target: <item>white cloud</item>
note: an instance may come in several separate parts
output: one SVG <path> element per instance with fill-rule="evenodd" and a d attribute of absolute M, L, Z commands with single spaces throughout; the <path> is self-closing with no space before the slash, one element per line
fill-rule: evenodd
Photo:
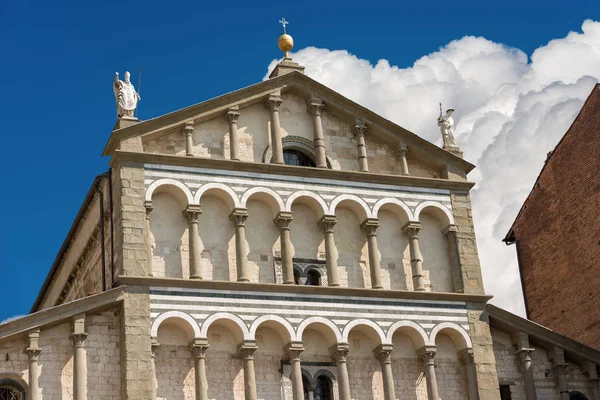
<path fill-rule="evenodd" d="M 473 211 L 486 291 L 496 296 L 493 302 L 513 312 L 524 314 L 515 248 L 505 246 L 501 241 L 508 230 L 543 165 L 547 152 L 553 149 L 572 122 L 600 75 L 600 23 L 588 20 L 583 23 L 581 33 L 571 32 L 564 38 L 552 40 L 535 51 L 529 60 L 524 52 L 478 37 L 464 37 L 449 43 L 438 51 L 418 59 L 412 67 L 403 69 L 390 65 L 387 60 L 380 60 L 374 65 L 343 50 L 331 50 L 308 47 L 293 54 L 294 60 L 305 66 L 307 75 L 402 126 L 439 145 L 442 141 L 435 121 L 439 113 L 438 102 L 455 109 L 457 142 L 468 160 L 478 165 L 468 178 L 478 183 L 472 192 Z M 274 59 L 269 66 L 270 72 L 278 62 Z"/>

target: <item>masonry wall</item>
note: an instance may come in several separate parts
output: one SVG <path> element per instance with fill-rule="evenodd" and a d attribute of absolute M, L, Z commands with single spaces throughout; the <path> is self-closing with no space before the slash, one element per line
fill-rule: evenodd
<path fill-rule="evenodd" d="M 238 123 L 240 160 L 252 162 L 263 162 L 265 153 L 270 144 L 270 122 L 268 110 L 261 103 L 241 108 Z M 353 124 L 343 120 L 328 111 L 326 105 L 322 112 L 322 121 L 326 150 L 333 169 L 348 171 L 358 171 L 357 150 L 357 143 L 353 130 Z M 230 159 L 229 126 L 224 112 L 222 116 L 195 125 L 192 136 L 193 140 L 193 156 L 217 159 Z M 282 95 L 283 101 L 279 110 L 282 137 L 292 136 L 306 139 L 311 142 L 314 140 L 311 114 L 307 110 L 306 100 L 292 93 L 286 93 Z M 401 167 L 395 146 L 385 143 L 370 135 L 371 131 L 367 130 L 366 138 L 368 163 L 370 172 L 376 173 L 397 175 L 401 174 Z M 143 140 L 143 151 L 153 153 L 180 155 L 186 155 L 185 137 L 180 127 L 165 132 L 159 137 Z M 409 153 L 408 160 L 410 175 L 415 176 L 437 178 L 442 176 L 441 170 L 420 160 Z"/>
<path fill-rule="evenodd" d="M 518 355 L 514 354 L 518 349 L 512 344 L 512 340 L 508 334 L 492 327 L 491 331 L 493 342 L 493 349 L 496 363 L 499 384 L 510 384 L 511 395 L 513 400 L 526 400 L 525 384 L 522 373 L 520 369 Z"/>
<path fill-rule="evenodd" d="M 600 295 L 600 275 L 596 272 L 600 262 L 600 226 L 597 222 L 597 217 L 600 213 L 600 182 L 598 176 L 600 162 L 600 87 L 596 86 L 578 116 L 548 160 L 513 226 L 518 252 L 529 319 L 594 348 L 600 349 Z"/>
<path fill-rule="evenodd" d="M 208 334 L 211 347 L 207 350 L 206 366 L 208 386 L 208 395 L 209 399 L 225 399 L 244 400 L 244 384 L 243 361 L 236 357 L 238 340 L 235 340 L 232 332 L 226 328 L 218 326 L 210 326 Z"/>

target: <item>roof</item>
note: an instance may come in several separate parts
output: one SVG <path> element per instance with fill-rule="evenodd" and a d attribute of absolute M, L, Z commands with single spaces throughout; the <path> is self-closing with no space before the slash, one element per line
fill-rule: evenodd
<path fill-rule="evenodd" d="M 157 131 L 180 125 L 187 121 L 198 119 L 206 119 L 213 118 L 224 112 L 233 105 L 261 101 L 266 96 L 279 89 L 297 88 L 321 97 L 328 104 L 366 122 L 370 127 L 377 127 L 399 138 L 399 134 L 410 138 L 411 142 L 426 150 L 429 154 L 458 166 L 468 174 L 475 166 L 461 158 L 439 147 L 408 130 L 356 103 L 309 77 L 297 71 L 293 71 L 220 96 L 149 120 L 144 121 L 113 131 L 103 151 L 104 156 L 110 155 L 117 148 L 119 141 L 126 138 L 150 134 Z"/>
<path fill-rule="evenodd" d="M 535 188 L 545 172 L 551 158 L 561 147 L 565 140 L 583 119 L 588 109 L 595 109 L 600 113 L 600 83 L 597 83 L 584 103 L 577 116 L 567 131 L 553 150 L 549 153 L 547 158 L 527 197 L 519 211 L 509 230 L 502 241 L 508 245 L 512 244 L 516 241 L 514 230 L 515 226 L 522 216 L 524 211 L 530 201 Z"/>

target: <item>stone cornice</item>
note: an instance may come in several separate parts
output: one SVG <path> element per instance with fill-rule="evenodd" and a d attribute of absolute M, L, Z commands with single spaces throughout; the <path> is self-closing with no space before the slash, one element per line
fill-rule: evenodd
<path fill-rule="evenodd" d="M 414 299 L 436 301 L 453 301 L 469 303 L 486 303 L 494 296 L 457 293 L 439 292 L 423 292 L 392 290 L 380 290 L 353 288 L 273 284 L 261 283 L 182 279 L 176 278 L 136 277 L 119 275 L 116 279 L 116 283 L 120 285 L 150 287 L 172 287 L 239 291 L 273 293 L 286 293 L 320 295 L 339 296 L 370 297 L 386 299 Z"/>
<path fill-rule="evenodd" d="M 70 322 L 73 317 L 83 313 L 95 312 L 110 308 L 120 303 L 126 290 L 126 286 L 121 286 L 104 292 L 40 311 L 0 325 L 0 342 L 9 337 L 23 333 L 44 326 L 51 326 L 62 323 Z"/>
<path fill-rule="evenodd" d="M 549 348 L 555 346 L 564 349 L 568 358 L 577 362 L 578 364 L 583 365 L 585 361 L 592 361 L 596 363 L 600 363 L 600 352 L 566 336 L 560 334 L 534 322 L 518 316 L 493 305 L 489 304 L 485 306 L 490 318 L 490 323 L 492 327 L 496 327 L 501 330 L 509 329 L 526 333 L 537 343 L 542 343 Z M 534 348 L 540 346 L 532 345 Z"/>
<path fill-rule="evenodd" d="M 393 175 L 377 174 L 366 172 L 345 171 L 317 168 L 282 165 L 267 163 L 260 163 L 182 156 L 135 152 L 116 150 L 111 161 L 111 165 L 116 161 L 130 161 L 142 163 L 181 166 L 239 171 L 263 173 L 292 176 L 321 178 L 393 185 L 443 189 L 468 192 L 474 186 L 474 182 L 419 177 L 403 175 Z"/>

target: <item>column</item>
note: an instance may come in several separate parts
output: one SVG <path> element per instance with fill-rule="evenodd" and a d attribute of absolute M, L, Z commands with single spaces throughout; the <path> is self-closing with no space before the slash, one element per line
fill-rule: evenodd
<path fill-rule="evenodd" d="M 153 209 L 151 201 L 145 201 L 145 206 L 146 216 L 145 220 L 146 238 L 147 265 L 147 276 L 153 276 L 153 253 L 151 236 L 150 221 L 150 214 Z"/>
<path fill-rule="evenodd" d="M 152 385 L 152 400 L 155 400 L 157 397 L 158 382 L 156 372 L 156 352 L 160 346 L 158 342 L 156 337 L 151 337 L 151 363 Z"/>
<path fill-rule="evenodd" d="M 530 345 L 529 340 L 529 334 L 520 331 L 513 335 L 513 341 L 516 345 L 518 349 L 516 353 L 519 358 L 524 381 L 527 400 L 537 400 L 536 388 L 535 386 L 531 355 L 534 350 Z"/>
<path fill-rule="evenodd" d="M 436 346 L 427 346 L 419 350 L 419 353 L 422 358 L 424 362 L 424 370 L 426 381 L 428 397 L 428 400 L 439 400 L 439 396 L 438 392 L 436 376 L 434 359 L 436 354 Z"/>
<path fill-rule="evenodd" d="M 331 286 L 339 287 L 339 276 L 334 238 L 333 227 L 336 223 L 336 219 L 335 215 L 324 215 L 318 223 L 319 228 L 323 231 L 325 244 L 326 260 L 326 265 L 328 277 L 328 285 Z"/>
<path fill-rule="evenodd" d="M 408 165 L 407 162 L 407 158 L 406 158 L 408 150 L 407 146 L 401 143 L 400 143 L 398 147 L 398 153 L 400 157 L 401 163 L 401 174 L 404 175 L 409 175 Z"/>
<path fill-rule="evenodd" d="M 474 354 L 472 349 L 467 348 L 460 351 L 458 355 L 461 362 L 465 365 L 466 371 L 468 388 L 469 396 L 469 400 L 479 400 L 479 394 L 477 382 L 477 376 L 476 369 L 474 361 Z"/>
<path fill-rule="evenodd" d="M 237 125 L 240 114 L 239 111 L 239 106 L 235 106 L 228 109 L 227 118 L 229 126 L 230 152 L 230 159 L 240 161 L 239 152 L 239 146 L 238 127 Z"/>
<path fill-rule="evenodd" d="M 198 218 L 202 211 L 200 205 L 189 205 L 184 212 L 184 216 L 188 219 L 189 226 L 189 230 L 188 234 L 189 238 L 189 271 L 190 279 L 202 279 L 201 272 L 201 247 L 198 226 Z"/>
<path fill-rule="evenodd" d="M 413 278 L 414 291 L 425 291 L 423 276 L 422 263 L 423 258 L 419 247 L 418 234 L 421 228 L 420 222 L 410 221 L 403 228 L 403 230 L 408 237 L 409 241 L 409 245 Z"/>
<path fill-rule="evenodd" d="M 39 341 L 40 329 L 34 329 L 28 333 L 29 338 L 29 342 L 26 351 L 28 355 L 29 361 L 29 395 L 31 400 L 40 400 L 39 388 L 38 373 L 38 368 L 39 356 L 41 352 L 41 348 L 39 346 Z"/>
<path fill-rule="evenodd" d="M 281 132 L 278 109 L 282 102 L 282 100 L 279 93 L 273 93 L 268 99 L 266 106 L 270 110 L 271 133 L 272 159 L 272 163 L 277 164 L 284 164 Z"/>
<path fill-rule="evenodd" d="M 564 349 L 557 347 L 553 347 L 551 351 L 550 359 L 552 360 L 553 366 L 556 376 L 557 384 L 560 395 L 560 400 L 569 400 L 569 392 L 567 384 L 566 375 L 566 370 L 568 365 L 566 364 L 564 356 Z"/>
<path fill-rule="evenodd" d="M 359 170 L 362 172 L 369 172 L 368 165 L 366 148 L 365 139 L 365 132 L 367 128 L 366 124 L 362 121 L 357 120 L 355 124 L 354 131 L 355 136 L 357 140 L 357 147 Z"/>
<path fill-rule="evenodd" d="M 294 284 L 292 245 L 290 235 L 290 225 L 293 219 L 291 212 L 280 212 L 274 220 L 275 223 L 279 229 L 280 234 L 281 257 L 283 273 L 283 284 Z"/>
<path fill-rule="evenodd" d="M 208 400 L 208 386 L 206 374 L 206 351 L 209 349 L 208 338 L 201 339 L 195 339 L 192 348 L 194 355 L 195 388 L 196 400 Z"/>
<path fill-rule="evenodd" d="M 244 386 L 245 400 L 257 400 L 256 382 L 253 355 L 257 348 L 255 340 L 244 340 L 244 341 L 239 348 L 240 355 L 243 360 L 244 364 Z"/>
<path fill-rule="evenodd" d="M 304 400 L 304 396 L 302 375 L 300 355 L 304 350 L 302 342 L 295 342 L 295 341 L 288 344 L 287 351 L 289 355 L 291 368 L 291 376 L 293 396 L 293 400 Z"/>
<path fill-rule="evenodd" d="M 389 344 L 387 345 L 381 345 L 377 347 L 374 351 L 376 357 L 381 363 L 384 391 L 384 400 L 396 400 L 393 376 L 392 370 L 391 355 L 393 349 L 393 345 Z"/>
<path fill-rule="evenodd" d="M 183 130 L 186 142 L 186 156 L 193 156 L 193 139 L 192 135 L 193 133 L 194 125 L 193 121 L 190 121 L 185 123 Z"/>
<path fill-rule="evenodd" d="M 327 168 L 326 152 L 321 117 L 321 111 L 324 105 L 321 99 L 315 97 L 311 97 L 308 108 L 313 117 L 314 148 L 317 168 Z"/>
<path fill-rule="evenodd" d="M 84 342 L 88 335 L 84 332 L 85 328 L 85 315 L 82 314 L 75 317 L 73 321 L 73 332 L 70 336 L 73 342 L 74 349 L 73 366 L 73 400 L 86 400 L 86 375 L 85 371 L 86 355 L 84 344 Z"/>
<path fill-rule="evenodd" d="M 230 216 L 230 220 L 234 222 L 235 228 L 236 257 L 237 273 L 237 282 L 249 282 L 248 273 L 247 260 L 246 243 L 245 222 L 248 217 L 248 213 L 247 209 L 239 208 L 235 208 Z"/>
<path fill-rule="evenodd" d="M 594 399 L 600 399 L 600 380 L 597 373 L 597 366 L 596 364 L 592 362 L 588 362 L 586 366 L 587 371 L 592 387 L 592 394 Z"/>
<path fill-rule="evenodd" d="M 458 292 L 463 293 L 464 289 L 462 278 L 461 266 L 460 257 L 458 250 L 457 233 L 457 229 L 456 225 L 451 224 L 442 230 L 442 234 L 445 236 L 448 243 L 449 254 L 451 266 L 451 271 L 453 283 L 454 292 Z"/>
<path fill-rule="evenodd" d="M 361 225 L 361 229 L 365 231 L 367 238 L 369 262 L 372 288 L 375 289 L 383 289 L 380 264 L 380 255 L 378 250 L 376 229 L 380 226 L 377 218 L 367 218 Z"/>
<path fill-rule="evenodd" d="M 346 343 L 338 343 L 332 347 L 331 351 L 333 360 L 336 362 L 338 383 L 339 397 L 340 400 L 351 400 L 350 392 L 349 379 L 347 367 L 347 356 L 349 352 L 349 345 Z"/>

